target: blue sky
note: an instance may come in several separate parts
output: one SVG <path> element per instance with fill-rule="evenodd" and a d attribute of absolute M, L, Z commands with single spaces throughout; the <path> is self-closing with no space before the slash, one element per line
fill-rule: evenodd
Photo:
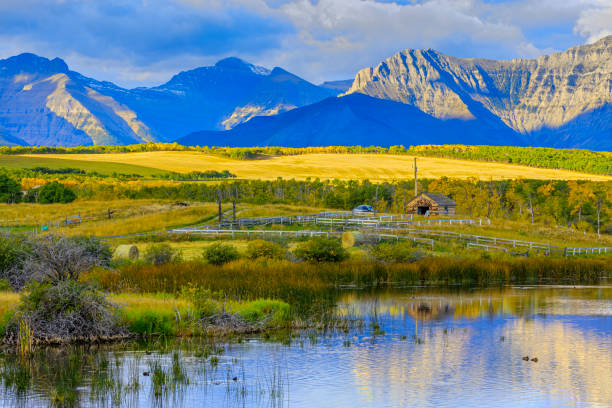
<path fill-rule="evenodd" d="M 596 40 L 612 33 L 612 0 L 19 0 L 0 0 L 0 57 L 5 58 L 23 52 L 32 52 L 48 57 L 61 57 L 75 70 L 98 79 L 111 81 L 126 87 L 155 85 L 165 82 L 176 72 L 212 63 L 227 56 L 236 56 L 265 67 L 280 66 L 316 83 L 326 80 L 352 78 L 358 69 L 372 65 L 400 50 L 408 48 L 432 48 L 454 56 L 505 59 L 519 57 L 530 58 Z"/>

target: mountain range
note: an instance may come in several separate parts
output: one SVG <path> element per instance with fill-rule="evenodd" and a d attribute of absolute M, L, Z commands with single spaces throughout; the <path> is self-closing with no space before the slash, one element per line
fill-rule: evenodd
<path fill-rule="evenodd" d="M 465 144 L 523 145 L 612 150 L 612 35 L 596 42 L 535 59 L 494 60 L 457 58 L 431 50 L 403 50 L 372 67 L 359 70 L 353 80 L 330 81 L 315 85 L 278 67 L 269 70 L 235 58 L 224 59 L 214 65 L 181 72 L 162 85 L 149 88 L 125 89 L 108 82 L 97 81 L 70 70 L 64 61 L 58 58 L 51 60 L 31 54 L 23 54 L 0 61 L 0 145 L 58 145 L 127 144 L 151 141 L 175 141 L 190 145 L 240 146 L 271 145 L 302 147 L 312 145 L 400 145 L 460 143 Z"/>

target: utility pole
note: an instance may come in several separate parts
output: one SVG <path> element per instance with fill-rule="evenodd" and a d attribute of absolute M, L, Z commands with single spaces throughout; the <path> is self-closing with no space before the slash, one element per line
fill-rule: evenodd
<path fill-rule="evenodd" d="M 414 196 L 416 197 L 418 196 L 418 192 L 417 175 L 417 159 L 415 156 L 414 161 Z"/>
<path fill-rule="evenodd" d="M 233 191 L 232 200 L 232 208 L 233 222 L 236 223 L 236 202 L 237 194 L 237 190 L 234 186 L 232 193 Z"/>
<path fill-rule="evenodd" d="M 221 229 L 222 224 L 223 220 L 222 205 L 222 195 L 220 190 L 217 190 L 218 211 L 218 216 L 219 220 L 218 221 L 219 225 L 219 229 Z"/>

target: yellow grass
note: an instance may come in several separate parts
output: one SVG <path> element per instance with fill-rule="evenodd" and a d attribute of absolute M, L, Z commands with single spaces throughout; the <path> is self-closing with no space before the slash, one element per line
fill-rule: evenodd
<path fill-rule="evenodd" d="M 612 247 L 612 236 L 603 233 L 599 239 L 596 233 L 585 233 L 580 231 L 563 229 L 552 226 L 545 226 L 541 224 L 532 224 L 525 222 L 497 219 L 492 221 L 492 225 L 474 226 L 448 226 L 443 228 L 447 230 L 477 235 L 543 243 L 561 247 L 597 247 L 601 246 Z M 430 229 L 440 229 L 440 226 L 435 226 Z"/>
<path fill-rule="evenodd" d="M 19 303 L 20 294 L 11 292 L 3 292 L 3 290 L 0 294 L 0 317 L 6 312 L 15 307 L 15 305 Z"/>
<path fill-rule="evenodd" d="M 123 218 L 150 213 L 154 213 L 171 209 L 173 201 L 167 201 L 156 199 L 147 199 L 129 200 L 98 201 L 77 201 L 70 204 L 38 204 L 22 203 L 17 205 L 11 204 L 0 204 L 0 223 L 10 220 L 13 224 L 19 221 L 19 225 L 39 225 L 46 222 L 56 220 L 63 219 L 67 216 L 76 216 L 80 212 L 82 217 L 101 215 L 110 209 L 116 212 L 112 216 L 118 218 Z"/>
<path fill-rule="evenodd" d="M 156 168 L 164 170 L 179 172 L 214 170 L 228 170 L 240 178 L 251 179 L 276 179 L 276 177 L 302 179 L 310 178 L 333 179 L 356 179 L 387 180 L 413 177 L 413 157 L 402 155 L 343 154 L 309 154 L 294 156 L 271 156 L 263 159 L 243 161 L 193 152 L 145 152 L 141 153 L 43 155 L 50 158 L 78 160 L 103 163 L 107 167 L 109 163 L 129 164 Z M 494 163 L 438 158 L 423 158 L 418 158 L 420 176 L 427 178 L 439 178 L 445 176 L 460 178 L 475 177 L 481 179 L 512 179 L 517 178 L 574 180 L 578 179 L 601 180 L 612 180 L 612 176 L 592 175 L 565 170 L 543 169 L 511 164 Z M 23 157 L 37 158 L 41 155 L 24 155 Z"/>
<path fill-rule="evenodd" d="M 183 242 L 165 241 L 164 244 L 168 244 L 173 248 L 181 251 L 184 260 L 187 261 L 202 259 L 203 249 L 215 243 L 222 242 L 222 243 L 234 246 L 242 256 L 246 256 L 246 251 L 249 241 L 242 239 L 224 239 L 220 240 Z M 355 260 L 362 260 L 366 255 L 364 248 L 348 248 L 349 255 Z M 149 243 L 132 243 L 138 247 L 141 258 L 142 260 L 142 255 L 151 244 Z M 288 247 L 289 252 L 297 246 L 298 242 L 289 242 Z"/>
<path fill-rule="evenodd" d="M 146 309 L 166 309 L 172 311 L 175 309 L 181 309 L 191 307 L 191 302 L 185 299 L 163 294 L 145 294 L 147 295 L 123 293 L 121 294 L 109 294 L 109 300 L 119 306 L 131 309 L 131 310 Z"/>
<path fill-rule="evenodd" d="M 217 213 L 217 204 L 209 203 L 187 207 L 179 207 L 166 211 L 141 215 L 137 215 L 127 218 L 117 218 L 110 220 L 84 223 L 76 227 L 63 228 L 61 232 L 71 235 L 102 236 L 108 236 L 123 235 L 135 233 L 159 231 L 182 227 L 203 222 Z"/>
<path fill-rule="evenodd" d="M 242 218 L 265 217 L 288 216 L 293 216 L 309 214 L 316 214 L 324 211 L 328 211 L 328 209 L 314 207 L 278 204 L 257 205 L 245 204 L 237 204 L 237 216 Z"/>
<path fill-rule="evenodd" d="M 184 260 L 188 260 L 202 259 L 203 249 L 217 242 L 222 242 L 233 246 L 238 250 L 241 255 L 245 255 L 248 242 L 247 240 L 223 240 L 219 241 L 193 241 L 179 242 L 167 241 L 162 242 L 169 245 L 173 248 L 181 251 Z M 141 258 L 148 247 L 153 244 L 147 243 L 134 243 L 138 247 Z"/>

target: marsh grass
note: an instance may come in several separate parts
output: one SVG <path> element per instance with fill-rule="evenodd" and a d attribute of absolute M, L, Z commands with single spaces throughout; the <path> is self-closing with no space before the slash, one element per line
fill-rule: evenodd
<path fill-rule="evenodd" d="M 12 317 L 14 313 L 14 306 L 19 303 L 20 295 L 19 293 L 0 291 L 0 338 L 4 335 L 8 324 Z"/>
<path fill-rule="evenodd" d="M 506 258 L 490 258 L 459 259 L 448 257 L 428 257 L 412 263 L 385 264 L 351 260 L 338 263 L 296 263 L 283 260 L 252 261 L 240 260 L 221 266 L 208 265 L 198 262 L 189 262 L 156 266 L 136 264 L 126 265 L 113 272 L 98 270 L 88 276 L 103 287 L 113 291 L 128 288 L 138 292 L 154 292 L 179 293 L 182 287 L 191 284 L 215 291 L 222 291 L 228 296 L 240 299 L 251 299 L 262 298 L 279 299 L 292 303 L 299 303 L 303 301 L 316 303 L 328 290 L 345 285 L 368 286 L 391 286 L 401 284 L 490 284 L 520 282 L 543 283 L 594 283 L 610 273 L 612 266 L 609 259 L 567 258 L 560 259 L 539 257 L 514 259 Z"/>

